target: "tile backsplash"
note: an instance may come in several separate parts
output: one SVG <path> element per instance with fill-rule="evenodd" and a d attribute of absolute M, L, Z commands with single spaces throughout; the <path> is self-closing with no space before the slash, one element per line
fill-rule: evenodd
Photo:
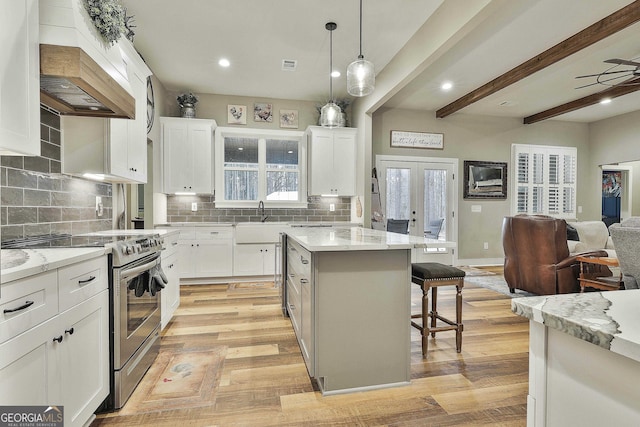
<path fill-rule="evenodd" d="M 112 229 L 112 184 L 90 181 L 61 174 L 61 145 L 60 118 L 57 113 L 41 106 L 41 156 L 0 156 L 0 187 L 1 239 L 5 240 L 37 235 L 67 233 L 75 234 L 92 231 Z M 96 213 L 96 196 L 101 196 L 104 209 L 103 215 L 99 218 Z"/>
<path fill-rule="evenodd" d="M 255 208 L 214 208 L 214 197 L 199 195 L 195 196 L 167 196 L 167 219 L 169 223 L 176 222 L 259 222 L 261 218 L 255 202 Z M 286 209 L 282 208 L 273 209 L 265 208 L 264 212 L 268 222 L 306 222 L 310 221 L 319 222 L 348 222 L 351 218 L 351 199 L 347 197 L 308 197 L 308 207 L 304 209 L 290 208 Z M 197 211 L 192 211 L 191 207 L 193 202 L 197 203 Z M 335 204 L 335 211 L 330 211 L 330 204 Z"/>

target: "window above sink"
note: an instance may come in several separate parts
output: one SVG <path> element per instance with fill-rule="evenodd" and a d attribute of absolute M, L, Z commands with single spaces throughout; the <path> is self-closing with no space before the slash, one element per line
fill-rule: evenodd
<path fill-rule="evenodd" d="M 215 159 L 216 207 L 255 207 L 262 200 L 267 208 L 303 208 L 307 207 L 306 192 L 306 151 L 302 132 L 255 129 L 243 129 L 218 127 L 215 132 Z"/>

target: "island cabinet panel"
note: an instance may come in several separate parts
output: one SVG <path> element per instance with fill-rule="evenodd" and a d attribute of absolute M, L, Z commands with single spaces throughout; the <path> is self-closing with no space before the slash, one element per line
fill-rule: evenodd
<path fill-rule="evenodd" d="M 287 242 L 287 296 L 286 307 L 291 319 L 310 376 L 316 378 L 323 394 L 330 394 L 407 384 L 410 379 L 410 249 L 380 250 L 353 250 L 309 251 L 289 236 Z"/>

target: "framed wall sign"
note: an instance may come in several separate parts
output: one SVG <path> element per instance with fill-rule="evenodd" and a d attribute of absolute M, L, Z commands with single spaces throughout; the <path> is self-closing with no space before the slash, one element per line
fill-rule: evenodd
<path fill-rule="evenodd" d="M 433 133 L 419 132 L 401 131 L 391 130 L 391 147 L 398 147 L 420 148 L 433 149 L 443 149 L 444 137 L 443 133 Z"/>
<path fill-rule="evenodd" d="M 506 199 L 507 195 L 507 163 L 503 162 L 464 161 L 464 190 L 463 197 L 466 199 Z"/>

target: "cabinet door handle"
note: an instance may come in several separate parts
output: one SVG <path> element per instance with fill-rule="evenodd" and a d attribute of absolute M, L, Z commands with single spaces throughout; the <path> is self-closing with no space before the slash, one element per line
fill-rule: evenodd
<path fill-rule="evenodd" d="M 81 285 L 89 283 L 95 280 L 96 278 L 96 276 L 91 276 L 87 279 L 83 280 L 78 280 L 78 284 Z"/>
<path fill-rule="evenodd" d="M 72 327 L 69 329 L 65 330 L 65 334 L 73 335 L 74 331 L 74 328 Z"/>
<path fill-rule="evenodd" d="M 217 231 L 211 231 L 210 234 L 212 235 L 216 235 L 220 233 Z"/>
<path fill-rule="evenodd" d="M 295 305 L 291 304 L 289 305 L 290 309 L 290 310 L 294 310 L 296 309 Z"/>
<path fill-rule="evenodd" d="M 172 242 L 172 246 L 177 246 L 178 244 L 178 242 Z"/>
<path fill-rule="evenodd" d="M 307 284 L 309 283 L 308 280 L 303 278 L 304 279 L 300 279 L 300 283 L 303 284 Z"/>
<path fill-rule="evenodd" d="M 34 301 L 26 301 L 24 305 L 18 307 L 13 309 L 4 309 L 3 312 L 4 314 L 11 313 L 23 310 L 29 307 L 34 304 Z"/>
<path fill-rule="evenodd" d="M 301 256 L 301 263 L 306 265 L 307 264 L 309 263 L 309 260 L 305 259 Z"/>
<path fill-rule="evenodd" d="M 56 342 L 61 343 L 63 340 L 63 336 L 61 335 L 57 337 L 55 337 L 53 338 L 53 342 Z"/>

